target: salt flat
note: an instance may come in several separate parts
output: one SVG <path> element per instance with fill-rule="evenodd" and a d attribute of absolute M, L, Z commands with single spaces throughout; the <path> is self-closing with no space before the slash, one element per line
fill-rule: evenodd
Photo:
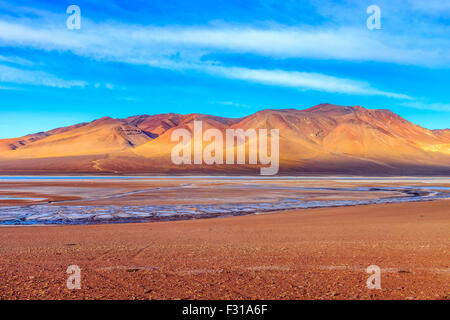
<path fill-rule="evenodd" d="M 157 176 L 150 177 L 0 177 L 0 224 L 79 224 L 143 222 L 205 218 L 267 213 L 283 210 L 390 203 L 426 201 L 450 198 L 450 180 L 443 178 L 406 178 L 389 180 L 385 178 L 347 177 L 304 177 L 300 178 L 290 177 L 263 178 L 257 177 L 227 177 L 215 176 L 203 177 L 199 176 L 187 177 L 174 176 L 170 177 Z"/>

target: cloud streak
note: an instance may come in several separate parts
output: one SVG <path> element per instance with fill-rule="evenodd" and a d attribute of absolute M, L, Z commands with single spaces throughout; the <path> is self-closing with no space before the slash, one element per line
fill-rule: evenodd
<path fill-rule="evenodd" d="M 21 65 L 26 66 L 31 66 L 35 64 L 29 60 L 14 56 L 4 56 L 0 55 L 0 62 L 4 62 L 8 63 Z"/>
<path fill-rule="evenodd" d="M 432 103 L 420 102 L 416 102 L 410 101 L 412 102 L 407 102 L 401 103 L 401 105 L 406 107 L 423 110 L 430 110 L 437 111 L 450 112 L 450 104 L 442 103 Z"/>
<path fill-rule="evenodd" d="M 65 80 L 57 77 L 57 76 L 41 71 L 31 71 L 3 65 L 0 65 L 0 82 L 30 85 L 35 85 L 51 87 L 60 88 L 85 87 L 87 84 L 87 82 L 75 80 Z"/>
<path fill-rule="evenodd" d="M 88 21 L 84 22 L 81 30 L 73 32 L 65 29 L 61 26 L 36 24 L 36 26 L 26 25 L 17 21 L 0 21 L 0 43 L 4 45 L 19 46 L 28 46 L 45 50 L 68 50 L 75 53 L 92 57 L 130 61 L 134 58 L 152 60 L 180 53 L 186 56 L 199 56 L 213 52 L 250 53 L 276 58 L 299 58 L 330 59 L 356 61 L 372 61 L 424 66 L 443 65 L 450 65 L 450 58 L 448 54 L 450 43 L 449 38 L 430 39 L 422 38 L 396 37 L 385 34 L 372 33 L 366 30 L 347 28 L 332 29 L 314 28 L 306 26 L 302 28 L 279 26 L 268 28 L 256 28 L 226 25 L 221 27 L 168 27 L 138 26 L 118 24 L 98 24 Z"/>
<path fill-rule="evenodd" d="M 274 85 L 294 88 L 315 90 L 333 93 L 338 93 L 360 95 L 373 95 L 382 96 L 399 99 L 404 99 L 408 100 L 413 99 L 407 95 L 383 91 L 377 89 L 371 88 L 368 83 L 316 73 L 301 72 L 277 70 L 252 69 L 232 67 L 226 67 L 210 66 L 203 69 L 207 72 L 221 75 L 227 78 L 236 79 L 269 85 Z"/>

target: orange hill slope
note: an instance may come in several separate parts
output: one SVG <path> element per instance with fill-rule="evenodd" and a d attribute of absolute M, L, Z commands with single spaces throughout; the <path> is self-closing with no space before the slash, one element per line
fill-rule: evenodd
<path fill-rule="evenodd" d="M 30 135 L 20 138 L 0 140 L 0 172 L 5 173 L 203 173 L 232 173 L 259 174 L 255 166 L 245 165 L 189 165 L 177 166 L 172 164 L 170 156 L 172 148 L 177 143 L 171 141 L 171 133 L 179 127 L 192 132 L 194 120 L 202 120 L 204 129 L 215 128 L 223 132 L 228 128 L 240 129 L 280 129 L 280 174 L 302 174 L 415 175 L 450 175 L 450 130 L 429 130 L 416 125 L 387 110 L 371 110 L 358 106 L 340 106 L 328 104 L 321 104 L 305 110 L 288 109 L 278 110 L 263 110 L 244 118 L 236 119 L 197 114 L 182 115 L 178 114 L 144 115 L 122 119 L 102 118 L 92 122 Z"/>

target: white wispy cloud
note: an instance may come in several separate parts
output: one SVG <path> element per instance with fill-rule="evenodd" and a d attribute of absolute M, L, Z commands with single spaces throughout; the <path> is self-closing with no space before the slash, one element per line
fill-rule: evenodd
<path fill-rule="evenodd" d="M 395 37 L 385 33 L 381 34 L 373 33 L 367 30 L 352 28 L 333 28 L 329 29 L 306 27 L 302 28 L 282 26 L 275 26 L 271 28 L 252 28 L 237 26 L 224 26 L 222 27 L 200 28 L 196 27 L 176 28 L 147 28 L 132 30 L 128 34 L 134 43 L 149 44 L 166 44 L 167 48 L 190 49 L 200 48 L 205 51 L 212 51 L 217 50 L 241 53 L 250 53 L 279 58 L 299 58 L 330 59 L 356 61 L 374 61 L 427 66 L 431 65 L 450 64 L 450 58 L 447 51 L 450 47 L 450 42 L 448 38 L 436 39 Z"/>
<path fill-rule="evenodd" d="M 207 53 L 218 52 L 250 53 L 279 58 L 303 58 L 390 62 L 402 64 L 425 65 L 450 65 L 450 59 L 448 52 L 450 42 L 448 38 L 431 39 L 400 36 L 396 37 L 388 34 L 371 33 L 367 30 L 351 28 L 327 29 L 307 27 L 299 28 L 283 26 L 274 26 L 270 28 L 256 28 L 226 25 L 219 27 L 165 27 L 137 26 L 111 23 L 107 24 L 98 24 L 84 20 L 82 29 L 75 31 L 67 30 L 62 26 L 40 24 L 28 25 L 15 21 L 0 21 L 0 44 L 6 45 L 27 46 L 45 50 L 68 50 L 78 54 L 101 59 L 111 59 L 129 62 L 146 60 L 150 63 L 160 62 L 176 54 L 182 57 L 198 58 Z"/>
<path fill-rule="evenodd" d="M 333 93 L 338 93 L 362 95 L 371 95 L 384 96 L 392 98 L 405 99 L 412 99 L 410 96 L 396 93 L 383 91 L 373 88 L 367 83 L 350 79 L 342 78 L 316 73 L 276 70 L 253 69 L 233 67 L 210 66 L 205 68 L 205 71 L 215 74 L 219 74 L 227 78 L 236 79 L 265 84 L 269 84 L 292 88 L 316 90 Z"/>
<path fill-rule="evenodd" d="M 13 67 L 6 66 L 4 65 L 0 65 L 0 82 L 9 83 L 32 85 L 36 85 L 52 87 L 61 88 L 84 87 L 87 85 L 87 82 L 76 80 L 65 80 L 58 77 L 54 75 L 41 71 L 35 71 L 25 70 Z"/>
<path fill-rule="evenodd" d="M 14 56 L 6 56 L 0 55 L 0 62 L 4 62 L 26 66 L 31 66 L 35 64 L 31 61 L 20 57 Z"/>
<path fill-rule="evenodd" d="M 235 107 L 240 108 L 251 108 L 251 106 L 246 104 L 237 102 L 229 101 L 221 101 L 217 102 L 212 102 L 212 104 L 218 104 L 222 105 Z"/>
<path fill-rule="evenodd" d="M 21 88 L 6 86 L 0 86 L 0 90 L 6 90 L 10 91 L 11 90 L 15 91 L 17 90 L 21 90 Z"/>
<path fill-rule="evenodd" d="M 416 109 L 427 110 L 439 111 L 450 112 L 450 104 L 446 103 L 431 103 L 415 101 L 410 101 L 412 102 L 405 102 L 400 104 L 403 106 L 408 107 Z"/>

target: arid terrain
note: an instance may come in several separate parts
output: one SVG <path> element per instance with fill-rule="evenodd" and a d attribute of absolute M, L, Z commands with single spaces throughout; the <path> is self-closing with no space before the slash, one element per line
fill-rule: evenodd
<path fill-rule="evenodd" d="M 424 190 L 447 192 L 450 185 L 448 178 L 317 178 L 313 179 L 207 178 L 167 178 L 94 180 L 86 178 L 18 179 L 0 182 L 0 211 L 16 206 L 16 214 L 43 208 L 39 215 L 31 226 L 0 225 L 0 299 L 450 299 L 450 200 L 413 201 L 419 197 L 437 195 Z M 112 223 L 111 217 L 88 225 L 43 225 L 52 221 L 43 218 L 48 207 L 60 207 L 57 217 L 78 207 L 122 206 L 121 213 L 135 212 L 140 207 L 160 205 L 170 206 L 184 204 L 189 206 L 234 204 L 233 210 L 266 204 L 283 203 L 286 198 L 321 204 L 339 200 L 358 201 L 373 199 L 406 199 L 408 202 L 304 209 L 278 209 L 274 211 L 243 212 L 244 216 L 234 216 L 226 212 L 221 214 L 189 215 L 180 221 L 156 221 L 145 223 Z M 81 267 L 81 290 L 70 290 L 66 287 L 67 269 L 71 264 Z M 377 264 L 381 269 L 381 290 L 368 290 L 366 267 Z M 201 217 L 217 217 L 212 219 L 197 219 Z"/>
<path fill-rule="evenodd" d="M 298 210 L 273 214 L 214 219 L 136 224 L 120 224 L 77 226 L 18 227 L 5 227 L 0 229 L 0 299 L 291 299 L 450 299 L 449 257 L 450 203 L 445 201 L 320 209 Z M 76 264 L 82 269 L 82 287 L 79 291 L 66 289 L 67 267 Z M 374 264 L 381 268 L 381 290 L 366 289 L 367 274 L 364 269 Z"/>
<path fill-rule="evenodd" d="M 321 104 L 308 109 L 263 110 L 249 116 L 237 119 L 198 114 L 181 115 L 177 114 L 143 115 L 121 119 L 103 118 L 90 122 L 16 138 L 0 140 L 0 173 L 6 174 L 85 173 L 106 174 L 110 173 L 129 174 L 143 173 L 190 174 L 259 174 L 258 165 L 175 165 L 171 160 L 171 151 L 178 142 L 171 141 L 172 131 L 181 128 L 192 132 L 194 120 L 202 121 L 204 129 L 215 128 L 223 132 L 227 129 L 279 129 L 280 174 L 323 174 L 372 175 L 450 175 L 450 130 L 429 130 L 416 125 L 385 109 L 372 110 L 357 106 L 350 107 L 327 104 Z"/>

